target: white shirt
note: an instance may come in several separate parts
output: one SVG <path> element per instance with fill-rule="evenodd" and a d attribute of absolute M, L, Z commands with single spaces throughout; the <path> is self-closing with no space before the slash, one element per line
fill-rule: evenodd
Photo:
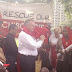
<path fill-rule="evenodd" d="M 0 60 L 0 63 L 3 67 L 3 64 Z"/>
<path fill-rule="evenodd" d="M 49 41 L 53 46 L 57 45 L 58 39 L 61 38 L 62 38 L 62 34 L 61 33 L 59 38 L 54 37 L 56 36 L 55 35 L 51 35 L 49 39 Z M 50 48 L 49 55 L 49 59 L 51 63 L 51 53 L 52 55 L 51 50 Z"/>
<path fill-rule="evenodd" d="M 54 45 L 56 45 L 58 40 L 60 38 L 62 38 L 62 34 L 60 34 L 60 37 L 58 38 L 55 37 L 55 35 L 51 35 L 49 39 L 49 42 L 53 44 Z"/>
<path fill-rule="evenodd" d="M 33 38 L 31 38 L 33 37 L 23 31 L 21 31 L 19 35 L 19 39 L 18 37 L 19 41 L 19 45 L 18 52 L 21 54 L 26 55 L 37 56 L 38 53 L 37 48 L 40 48 L 42 45 L 43 41 L 39 40 L 40 41 L 37 41 Z"/>

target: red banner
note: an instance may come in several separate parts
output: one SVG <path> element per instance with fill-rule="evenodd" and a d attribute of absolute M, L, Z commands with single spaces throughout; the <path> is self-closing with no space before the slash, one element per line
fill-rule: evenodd
<path fill-rule="evenodd" d="M 4 37 L 7 35 L 9 26 L 11 25 L 9 24 L 16 24 L 18 28 L 18 31 L 16 35 L 17 38 L 20 32 L 23 28 L 24 24 L 24 21 L 15 20 L 3 19 L 2 20 L 3 22 L 1 31 Z M 35 26 L 43 27 L 45 23 L 37 22 L 36 22 Z"/>

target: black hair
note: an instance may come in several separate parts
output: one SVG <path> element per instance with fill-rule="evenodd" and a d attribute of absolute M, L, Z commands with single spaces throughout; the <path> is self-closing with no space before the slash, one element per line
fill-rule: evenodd
<path fill-rule="evenodd" d="M 11 29 L 15 29 L 15 27 L 18 27 L 14 24 L 11 24 L 9 27 L 9 32 Z"/>

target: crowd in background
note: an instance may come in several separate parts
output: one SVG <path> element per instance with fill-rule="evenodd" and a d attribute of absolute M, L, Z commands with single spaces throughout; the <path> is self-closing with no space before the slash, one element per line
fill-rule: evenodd
<path fill-rule="evenodd" d="M 35 61 L 39 59 L 39 60 L 43 61 L 41 63 L 41 70 L 39 71 L 44 72 L 72 72 L 72 31 L 69 27 L 66 26 L 62 27 L 62 26 L 55 28 L 52 30 L 51 29 L 51 24 L 47 24 L 43 26 L 43 28 L 33 26 L 35 25 L 35 22 L 33 20 L 29 19 L 24 22 L 24 27 L 23 31 L 20 32 L 18 39 L 18 44 L 19 42 L 18 48 L 16 43 L 15 41 L 15 37 L 14 37 L 17 32 L 18 29 L 16 25 L 15 24 L 11 24 L 9 27 L 9 31 L 6 37 L 7 38 L 3 38 L 3 36 L 0 30 L 0 72 L 7 72 L 5 71 L 12 72 L 35 72 Z M 1 30 L 2 21 L 0 21 L 0 28 Z M 70 46 L 71 48 L 68 50 L 65 49 L 68 47 Z M 5 63 L 6 65 L 4 68 Z M 59 56 L 57 55 L 60 54 Z M 9 63 L 9 67 L 8 65 Z"/>

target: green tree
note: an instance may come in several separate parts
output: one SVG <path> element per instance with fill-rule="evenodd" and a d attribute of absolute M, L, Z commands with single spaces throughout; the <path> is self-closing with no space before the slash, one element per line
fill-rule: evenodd
<path fill-rule="evenodd" d="M 65 12 L 69 12 L 67 13 L 72 14 L 72 0 L 61 0 L 61 2 L 64 6 L 65 8 Z"/>
<path fill-rule="evenodd" d="M 65 10 L 64 10 L 67 17 L 68 22 L 65 23 L 72 28 L 72 0 L 58 0 L 61 1 L 62 5 L 63 4 L 65 8 Z"/>

